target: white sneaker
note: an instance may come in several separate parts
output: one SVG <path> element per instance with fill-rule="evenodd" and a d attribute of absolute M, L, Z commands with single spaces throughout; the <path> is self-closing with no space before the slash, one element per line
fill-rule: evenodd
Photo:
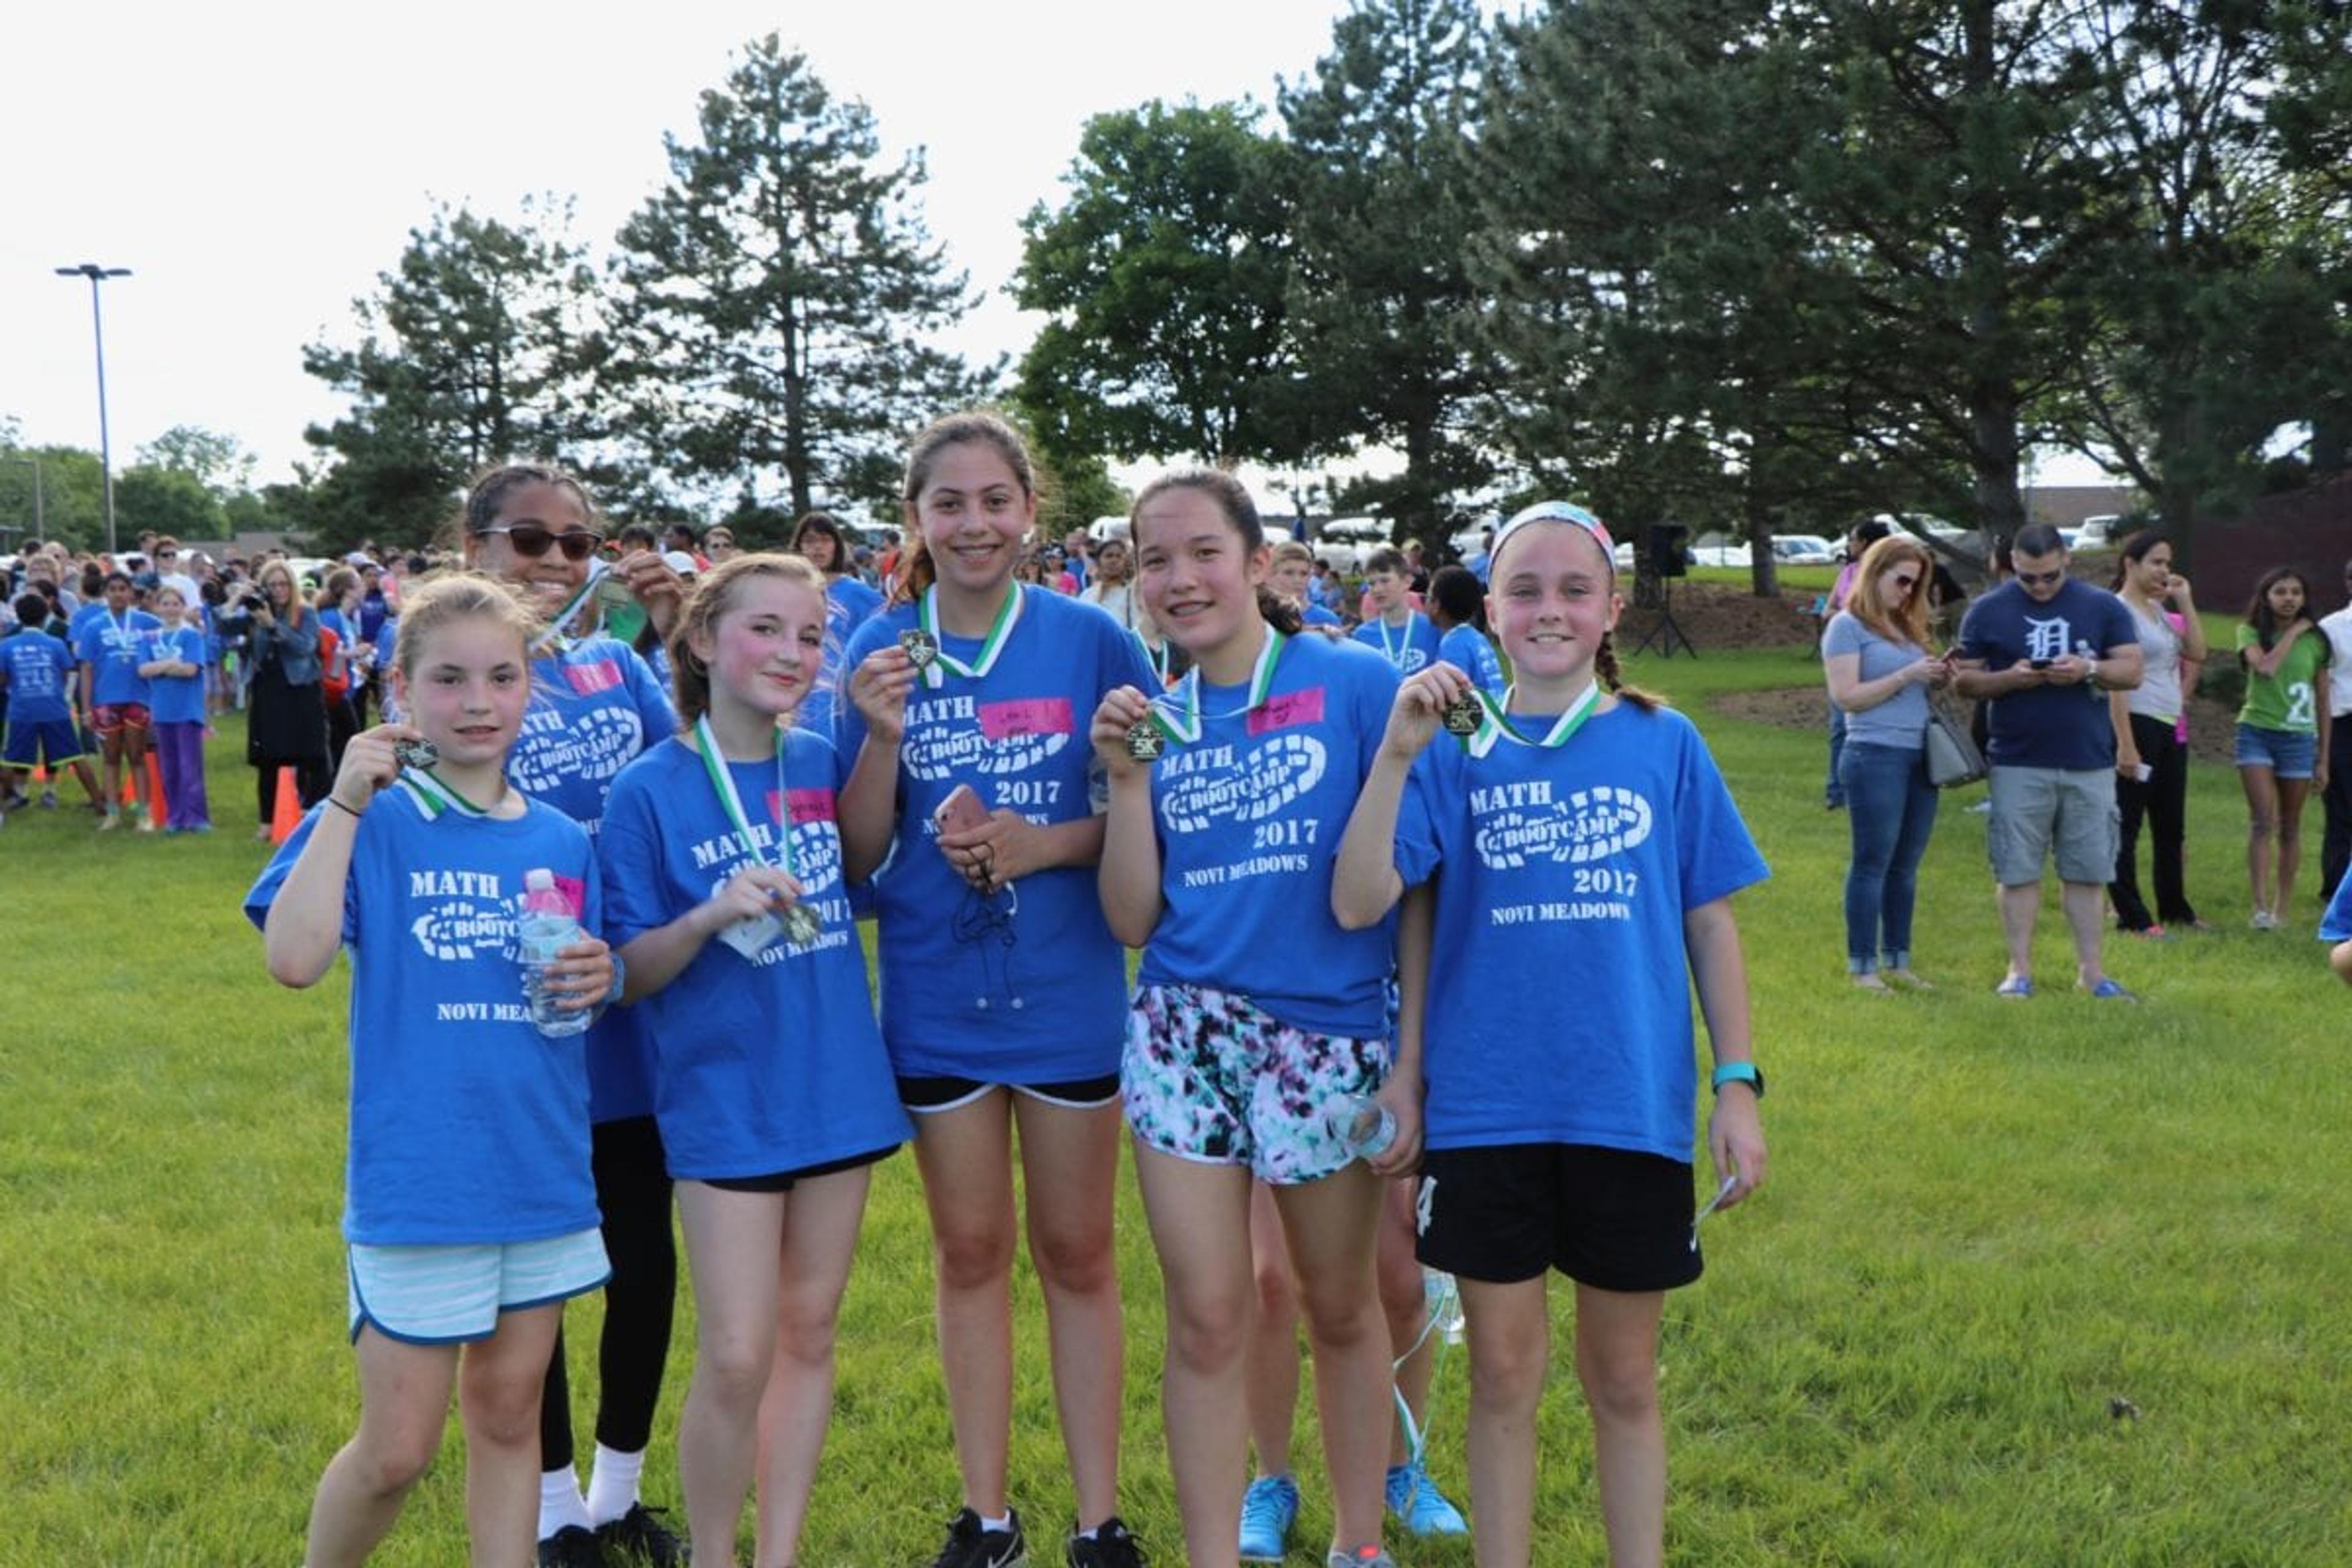
<path fill-rule="evenodd" d="M 2257 910 L 2252 914 L 2250 921 L 2251 928 L 2259 931 L 2270 931 L 2279 929 L 2281 923 L 2278 917 L 2268 910 Z"/>

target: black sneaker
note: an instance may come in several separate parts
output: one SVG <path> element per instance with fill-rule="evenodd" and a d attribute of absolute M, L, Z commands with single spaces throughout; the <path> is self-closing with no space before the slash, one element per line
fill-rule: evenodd
<path fill-rule="evenodd" d="M 1114 1516 L 1106 1520 L 1089 1539 L 1073 1533 L 1066 1544 L 1066 1559 L 1068 1568 L 1142 1568 L 1148 1558 L 1121 1520 Z"/>
<path fill-rule="evenodd" d="M 607 1568 L 606 1561 L 599 1546 L 595 1533 L 582 1526 L 566 1526 L 537 1543 L 537 1568 Z"/>
<path fill-rule="evenodd" d="M 1008 1510 L 1011 1522 L 1008 1530 L 983 1529 L 980 1515 L 966 1506 L 950 1522 L 947 1541 L 929 1568 L 1017 1568 L 1027 1562 L 1026 1541 L 1016 1511 Z"/>
<path fill-rule="evenodd" d="M 604 1561 L 648 1563 L 656 1568 L 684 1568 L 689 1560 L 685 1542 L 656 1517 L 665 1510 L 652 1509 L 636 1502 L 623 1515 L 595 1528 L 595 1542 L 604 1553 Z"/>

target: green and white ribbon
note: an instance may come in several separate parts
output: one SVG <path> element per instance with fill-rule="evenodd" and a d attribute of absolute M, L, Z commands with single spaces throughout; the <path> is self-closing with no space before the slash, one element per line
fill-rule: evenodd
<path fill-rule="evenodd" d="M 789 797 L 785 789 L 786 733 L 780 726 L 776 731 L 774 757 L 780 816 L 783 818 L 778 827 L 778 858 L 772 863 L 757 843 L 731 773 L 723 758 L 707 714 L 696 721 L 695 732 L 702 766 L 730 824 L 750 856 L 761 865 L 794 875 L 791 841 Z"/>
<path fill-rule="evenodd" d="M 1502 740 L 1547 749 L 1561 747 L 1582 727 L 1597 705 L 1602 691 L 1597 679 L 1588 685 L 1540 739 L 1530 739 L 1509 721 L 1508 710 L 1516 693 L 1516 686 L 1509 687 L 1499 703 L 1482 689 L 1471 689 L 1483 711 L 1477 731 L 1458 739 L 1470 756 L 1483 758 Z"/>
<path fill-rule="evenodd" d="M 548 626 L 530 645 L 534 652 L 550 650 L 568 651 L 576 640 L 569 635 L 567 629 L 593 595 L 598 581 L 608 570 L 603 561 L 592 561 L 586 578 L 580 589 L 560 608 Z"/>
<path fill-rule="evenodd" d="M 1006 584 L 1005 596 L 975 658 L 970 664 L 948 655 L 940 627 L 937 584 L 927 589 L 918 606 L 918 625 L 932 638 L 935 655 L 922 668 L 921 679 L 934 689 L 942 687 L 949 673 L 974 679 L 984 678 L 997 661 L 1022 616 L 1024 597 L 1018 581 Z"/>
<path fill-rule="evenodd" d="M 484 818 L 489 816 L 488 808 L 477 805 L 440 779 L 433 771 L 404 767 L 395 780 L 396 784 L 405 789 L 415 802 L 421 815 L 429 822 L 451 811 L 461 816 Z"/>
<path fill-rule="evenodd" d="M 1199 740 L 1204 721 L 1201 709 L 1201 671 L 1197 664 L 1167 699 L 1151 702 L 1148 710 L 1149 721 L 1172 742 L 1188 745 Z M 1265 639 L 1249 678 L 1246 701 L 1242 709 L 1212 716 L 1220 719 L 1251 712 L 1267 701 L 1286 638 L 1281 631 L 1268 626 Z M 1181 711 L 1171 710 L 1166 703 L 1181 704 Z"/>

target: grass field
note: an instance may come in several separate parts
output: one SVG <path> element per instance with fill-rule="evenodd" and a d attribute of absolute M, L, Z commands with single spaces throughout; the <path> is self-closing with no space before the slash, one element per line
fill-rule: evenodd
<path fill-rule="evenodd" d="M 1707 1278 L 1670 1300 L 1661 1365 L 1672 1455 L 1671 1556 L 1699 1564 L 2326 1565 L 2351 1562 L 2352 1251 L 2336 1159 L 2352 1119 L 2352 1079 L 2340 1061 L 2352 996 L 2326 974 L 2307 890 L 2288 933 L 2249 932 L 2238 788 L 2219 767 L 2194 775 L 2189 888 L 2218 931 L 2158 946 L 2114 942 L 2110 968 L 2147 1000 L 2136 1009 L 2072 996 L 2053 893 L 2036 952 L 2045 994 L 2021 1005 L 1991 997 L 2001 958 L 1973 791 L 1948 798 L 1924 871 L 1916 963 L 1942 987 L 1927 996 L 1866 997 L 1843 984 L 1840 907 L 1846 823 L 1820 808 L 1822 738 L 1715 715 L 1712 693 L 1814 683 L 1819 665 L 1789 648 L 1639 665 L 1629 673 L 1697 715 L 1776 873 L 1738 902 L 1749 954 L 1773 1175 L 1756 1203 L 1709 1223 Z M 312 1484 L 356 1413 L 337 1239 L 343 1106 L 343 982 L 298 994 L 270 985 L 237 903 L 265 852 L 250 841 L 251 788 L 234 721 L 213 749 L 214 836 L 93 835 L 86 814 L 25 812 L 0 828 L 9 1016 L 0 1063 L 0 1563 L 293 1564 Z M 930 1329 L 928 1246 L 910 1160 L 882 1166 L 843 1324 L 838 1407 L 803 1561 L 824 1565 L 925 1563 L 957 1492 Z M 1181 1561 L 1158 1419 L 1159 1279 L 1124 1167 L 1120 1240 L 1129 1321 L 1125 1512 L 1160 1563 Z M 1538 1561 L 1602 1562 L 1586 1424 L 1572 1378 L 1559 1366 L 1547 1415 Z M 1040 1308 L 1023 1270 L 1013 1491 L 1046 1552 L 1071 1506 L 1045 1376 Z M 460 1560 L 462 1468 L 451 1443 L 377 1561 L 413 1566 Z M 691 1304 L 685 1302 L 647 1484 L 650 1501 L 675 1503 L 674 1424 L 690 1361 Z M 1438 1376 L 1432 1468 L 1459 1497 L 1465 1371 L 1457 1351 Z M 1328 1508 L 1312 1474 L 1294 1562 L 1318 1562 Z M 1405 1568 L 1470 1563 L 1467 1543 L 1404 1543 Z M 575 1387 L 593 1314 L 574 1309 Z"/>

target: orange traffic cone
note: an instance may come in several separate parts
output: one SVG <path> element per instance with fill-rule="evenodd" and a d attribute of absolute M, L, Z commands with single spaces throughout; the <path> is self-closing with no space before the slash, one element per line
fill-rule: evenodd
<path fill-rule="evenodd" d="M 294 771 L 289 765 L 278 768 L 269 840 L 274 845 L 282 845 L 293 833 L 303 816 L 295 782 Z"/>
<path fill-rule="evenodd" d="M 137 774 L 131 767 L 124 766 L 121 772 L 120 804 L 123 805 L 135 805 L 138 798 L 138 786 Z"/>
<path fill-rule="evenodd" d="M 144 762 L 149 785 L 150 816 L 149 820 L 159 827 L 169 819 L 167 801 L 162 779 L 159 763 L 156 752 L 150 751 L 145 754 Z"/>

